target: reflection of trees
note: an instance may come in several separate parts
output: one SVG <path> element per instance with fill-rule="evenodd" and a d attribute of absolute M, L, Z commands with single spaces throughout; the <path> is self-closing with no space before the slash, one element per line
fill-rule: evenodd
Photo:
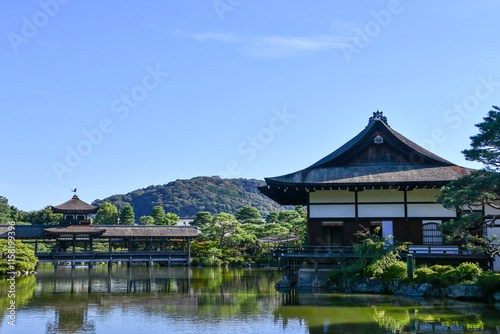
<path fill-rule="evenodd" d="M 34 275 L 16 277 L 15 282 L 15 300 L 16 310 L 25 305 L 32 299 L 36 291 L 37 284 Z M 6 279 L 11 277 L 9 275 L 0 277 L 0 314 L 5 315 L 8 311 L 6 310 L 10 305 L 11 298 L 9 298 L 10 281 Z"/>
<path fill-rule="evenodd" d="M 310 333 L 348 332 L 357 333 L 408 333 L 432 333 L 451 332 L 462 333 L 478 331 L 485 331 L 496 334 L 500 325 L 500 318 L 498 318 L 498 310 L 492 305 L 485 303 L 464 302 L 453 300 L 424 300 L 401 298 L 391 296 L 329 295 L 297 293 L 292 291 L 282 295 L 282 306 L 274 311 L 275 321 L 281 321 L 284 326 L 295 321 L 306 322 Z"/>

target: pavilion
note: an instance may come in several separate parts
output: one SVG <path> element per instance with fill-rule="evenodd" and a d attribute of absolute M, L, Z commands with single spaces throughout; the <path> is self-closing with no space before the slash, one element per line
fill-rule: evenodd
<path fill-rule="evenodd" d="M 53 262 L 56 267 L 59 262 L 71 262 L 72 266 L 77 262 L 87 262 L 91 268 L 94 262 L 107 262 L 110 266 L 113 261 L 127 262 L 130 266 L 134 262 L 146 262 L 149 266 L 154 262 L 177 263 L 190 265 L 190 241 L 198 236 L 197 228 L 189 226 L 142 226 L 120 225 L 93 225 L 91 219 L 99 210 L 99 206 L 93 206 L 80 200 L 76 194 L 68 201 L 56 206 L 51 206 L 51 211 L 64 215 L 58 225 L 16 225 L 15 230 L 15 238 L 23 241 L 34 243 L 35 253 L 40 262 Z M 9 226 L 3 225 L 0 229 L 0 238 L 8 238 Z M 47 252 L 39 252 L 40 243 L 51 250 Z M 100 246 L 98 251 L 94 248 L 97 242 Z M 103 251 L 103 243 L 107 246 Z"/>

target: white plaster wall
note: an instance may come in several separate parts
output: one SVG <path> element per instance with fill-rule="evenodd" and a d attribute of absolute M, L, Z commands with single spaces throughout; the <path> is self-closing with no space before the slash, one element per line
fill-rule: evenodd
<path fill-rule="evenodd" d="M 371 190 L 366 190 L 358 192 L 358 203 L 365 202 L 404 202 L 404 192 L 391 189 L 369 189 Z"/>
<path fill-rule="evenodd" d="M 355 203 L 355 193 L 345 190 L 320 190 L 318 191 L 312 192 L 308 195 L 310 195 L 310 203 Z"/>
<path fill-rule="evenodd" d="M 404 217 L 404 204 L 358 204 L 358 217 L 362 218 L 379 217 Z"/>
<path fill-rule="evenodd" d="M 500 238 L 500 227 L 493 227 L 487 229 L 487 233 L 488 237 L 493 237 L 493 235 L 495 235 Z M 500 257 L 495 255 L 493 265 L 494 265 L 494 269 L 496 272 L 500 272 Z M 500 244 L 500 240 L 496 239 L 494 243 L 496 244 Z"/>
<path fill-rule="evenodd" d="M 335 217 L 344 218 L 355 218 L 355 205 L 310 205 L 310 217 L 313 218 L 337 218 Z"/>
<path fill-rule="evenodd" d="M 500 210 L 495 209 L 487 205 L 485 205 L 485 214 L 488 215 L 500 215 Z M 500 235 L 499 236 L 500 238 Z"/>
<path fill-rule="evenodd" d="M 456 217 L 456 210 L 449 210 L 445 209 L 441 204 L 408 204 L 408 217 Z"/>
<path fill-rule="evenodd" d="M 415 190 L 407 191 L 407 198 L 408 202 L 435 202 L 436 198 L 436 196 L 440 194 L 440 189 L 413 189 Z"/>

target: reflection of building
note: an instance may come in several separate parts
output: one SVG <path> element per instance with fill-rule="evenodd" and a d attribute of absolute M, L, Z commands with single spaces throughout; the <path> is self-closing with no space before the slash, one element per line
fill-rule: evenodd
<path fill-rule="evenodd" d="M 190 256 L 190 240 L 199 236 L 196 227 L 180 226 L 145 226 L 113 225 L 92 225 L 90 217 L 98 212 L 99 207 L 90 205 L 80 200 L 76 194 L 72 199 L 60 205 L 50 207 L 53 212 L 63 214 L 63 218 L 58 225 L 22 225 L 16 226 L 16 239 L 35 243 L 35 251 L 40 262 L 52 262 L 56 265 L 60 262 L 71 262 L 73 266 L 78 262 L 87 262 L 91 267 L 95 261 L 104 261 L 110 264 L 114 261 L 122 261 L 132 264 L 132 262 L 145 262 L 150 265 L 154 262 L 181 263 L 188 264 Z M 8 226 L 0 226 L 0 238 L 8 238 Z M 52 251 L 42 253 L 38 251 L 40 243 Z"/>
<path fill-rule="evenodd" d="M 276 177 L 266 178 L 267 185 L 260 188 L 260 191 L 282 205 L 306 205 L 308 209 L 308 245 L 313 246 L 348 246 L 357 241 L 355 233 L 363 227 L 372 230 L 380 226 L 382 236 L 393 235 L 396 240 L 412 242 L 412 251 L 425 256 L 441 254 L 460 256 L 458 247 L 443 245 L 443 237 L 439 225 L 459 215 L 455 210 L 447 210 L 435 201 L 441 187 L 450 182 L 470 173 L 471 169 L 458 166 L 430 152 L 393 130 L 382 113 L 377 111 L 370 119 L 365 129 L 341 147 L 309 167 L 293 173 Z M 490 207 L 477 207 L 484 214 L 489 214 Z"/>

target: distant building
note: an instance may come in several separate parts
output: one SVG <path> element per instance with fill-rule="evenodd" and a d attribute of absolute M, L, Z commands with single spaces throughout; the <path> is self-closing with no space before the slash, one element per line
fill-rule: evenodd
<path fill-rule="evenodd" d="M 64 214 L 58 225 L 19 225 L 15 227 L 16 239 L 34 243 L 35 247 L 35 252 L 41 262 L 53 262 L 56 267 L 58 262 L 71 262 L 74 267 L 75 262 L 88 262 L 90 267 L 95 262 L 104 261 L 111 265 L 115 261 L 127 262 L 130 266 L 133 262 L 146 262 L 150 266 L 154 262 L 189 264 L 190 256 L 190 241 L 198 236 L 198 231 L 196 227 L 186 226 L 140 226 L 118 225 L 92 225 L 90 218 L 98 212 L 99 208 L 84 202 L 75 194 L 70 200 L 62 204 L 50 207 L 53 212 Z M 0 226 L 0 238 L 8 238 L 9 225 Z M 52 250 L 48 253 L 38 253 L 38 244 L 43 244 Z M 100 252 L 94 249 L 95 242 L 99 242 L 101 246 Z M 106 251 L 102 251 L 102 242 L 106 244 Z M 121 250 L 114 252 L 114 247 Z"/>

